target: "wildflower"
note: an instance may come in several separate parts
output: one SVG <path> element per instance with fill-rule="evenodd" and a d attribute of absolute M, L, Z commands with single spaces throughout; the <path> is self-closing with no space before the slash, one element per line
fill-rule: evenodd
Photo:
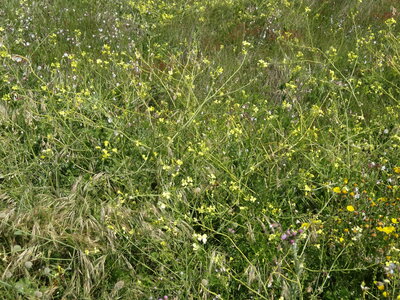
<path fill-rule="evenodd" d="M 302 223 L 301 228 L 303 228 L 307 229 L 310 225 L 309 223 L 305 222 L 306 223 Z"/>
<path fill-rule="evenodd" d="M 252 44 L 247 41 L 243 41 L 242 44 L 243 46 L 247 47 L 252 46 L 250 45 Z"/>
<path fill-rule="evenodd" d="M 346 207 L 347 210 L 351 212 L 355 211 L 355 208 L 351 205 L 350 205 Z"/>
<path fill-rule="evenodd" d="M 252 44 L 247 41 L 243 41 L 242 44 L 243 46 L 242 53 L 246 55 L 248 53 L 248 49 L 251 48 L 252 48 Z"/>
<path fill-rule="evenodd" d="M 259 60 L 258 61 L 258 65 L 263 68 L 264 68 L 268 67 L 268 63 L 265 61 L 261 59 Z"/>
<path fill-rule="evenodd" d="M 207 235 L 205 234 L 202 235 L 198 234 L 194 233 L 196 234 L 193 234 L 193 237 L 199 241 L 203 242 L 203 244 L 206 244 L 207 240 Z"/>
<path fill-rule="evenodd" d="M 374 282 L 379 290 L 382 291 L 385 289 L 384 283 L 382 282 L 375 282 L 377 281 Z"/>
<path fill-rule="evenodd" d="M 386 262 L 386 266 L 384 268 L 385 271 L 390 274 L 394 274 L 395 270 L 396 270 L 397 266 L 395 263 L 391 262 Z"/>
<path fill-rule="evenodd" d="M 194 243 L 193 242 L 192 247 L 194 251 L 198 251 L 200 249 L 200 245 L 198 243 Z"/>
<path fill-rule="evenodd" d="M 162 193 L 162 197 L 168 200 L 169 199 L 171 198 L 171 193 L 169 191 L 165 191 Z"/>
<path fill-rule="evenodd" d="M 110 157 L 111 155 L 106 149 L 102 149 L 103 154 L 102 157 L 103 161 L 104 160 Z"/>
<path fill-rule="evenodd" d="M 340 187 L 335 187 L 331 190 L 334 192 L 338 194 L 340 194 L 342 190 L 341 189 Z"/>
<path fill-rule="evenodd" d="M 394 18 L 390 18 L 386 20 L 385 23 L 386 25 L 390 27 L 391 26 L 397 23 L 395 19 Z"/>
<path fill-rule="evenodd" d="M 380 227 L 376 227 L 377 230 L 382 232 L 386 232 L 384 233 L 389 234 L 395 231 L 395 227 L 393 226 L 384 227 L 378 226 Z"/>
<path fill-rule="evenodd" d="M 244 200 L 252 202 L 253 204 L 257 199 L 257 198 L 253 196 L 248 196 L 244 198 L 246 199 Z"/>
<path fill-rule="evenodd" d="M 394 167 L 393 170 L 395 173 L 400 174 L 400 167 Z"/>
<path fill-rule="evenodd" d="M 370 288 L 366 286 L 364 280 L 361 285 L 362 292 L 363 291 L 368 291 Z"/>

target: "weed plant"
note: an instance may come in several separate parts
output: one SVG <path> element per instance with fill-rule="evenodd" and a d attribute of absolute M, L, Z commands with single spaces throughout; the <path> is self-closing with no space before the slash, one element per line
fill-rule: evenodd
<path fill-rule="evenodd" d="M 399 2 L 394 0 L 118 0 L 2 0 L 0 11 L 0 299 L 384 299 L 400 299 L 400 45 Z"/>

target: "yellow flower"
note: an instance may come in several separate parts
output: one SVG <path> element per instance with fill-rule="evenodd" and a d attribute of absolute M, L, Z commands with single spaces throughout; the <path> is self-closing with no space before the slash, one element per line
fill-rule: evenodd
<path fill-rule="evenodd" d="M 350 205 L 346 207 L 347 210 L 351 212 L 352 212 L 356 209 L 351 205 Z"/>
<path fill-rule="evenodd" d="M 106 149 L 102 149 L 103 155 L 102 154 L 102 159 L 106 159 L 110 157 L 111 155 Z"/>
<path fill-rule="evenodd" d="M 391 26 L 395 24 L 396 24 L 396 20 L 394 18 L 390 18 L 386 20 L 385 23 L 386 25 Z"/>
<path fill-rule="evenodd" d="M 386 232 L 384 233 L 389 234 L 395 231 L 395 227 L 393 226 L 382 227 L 378 226 L 380 227 L 376 227 L 377 230 L 382 232 Z"/>
<path fill-rule="evenodd" d="M 305 185 L 304 189 L 307 193 L 308 192 L 312 191 L 312 188 L 310 186 L 306 185 Z"/>
<path fill-rule="evenodd" d="M 399 219 L 393 218 L 391 220 L 393 224 L 395 224 L 399 223 L 398 220 Z"/>
<path fill-rule="evenodd" d="M 400 167 L 394 167 L 393 169 L 395 173 L 400 174 Z"/>
<path fill-rule="evenodd" d="M 388 298 L 388 293 L 386 291 L 381 294 L 386 298 L 387 296 Z"/>
<path fill-rule="evenodd" d="M 305 228 L 305 229 L 309 228 L 310 224 L 306 222 L 304 223 L 302 223 L 301 228 Z"/>
<path fill-rule="evenodd" d="M 376 284 L 378 289 L 381 291 L 383 291 L 385 288 L 384 284 L 381 282 L 375 282 L 375 284 Z"/>
<path fill-rule="evenodd" d="M 334 190 L 332 191 L 338 194 L 342 193 L 341 192 L 341 188 L 339 187 L 335 187 L 331 190 Z"/>

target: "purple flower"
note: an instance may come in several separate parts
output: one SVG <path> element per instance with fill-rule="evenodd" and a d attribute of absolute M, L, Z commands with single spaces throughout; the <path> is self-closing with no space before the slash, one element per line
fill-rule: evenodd
<path fill-rule="evenodd" d="M 282 240 L 286 240 L 288 236 L 286 233 L 282 235 L 281 238 Z"/>

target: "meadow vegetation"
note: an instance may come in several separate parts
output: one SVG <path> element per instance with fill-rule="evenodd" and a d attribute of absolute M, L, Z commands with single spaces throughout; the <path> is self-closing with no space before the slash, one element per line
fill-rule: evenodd
<path fill-rule="evenodd" d="M 400 299 L 400 39 L 399 2 L 393 0 L 85 0 L 4 0 L 0 9 L 0 299 L 358 299 Z"/>

